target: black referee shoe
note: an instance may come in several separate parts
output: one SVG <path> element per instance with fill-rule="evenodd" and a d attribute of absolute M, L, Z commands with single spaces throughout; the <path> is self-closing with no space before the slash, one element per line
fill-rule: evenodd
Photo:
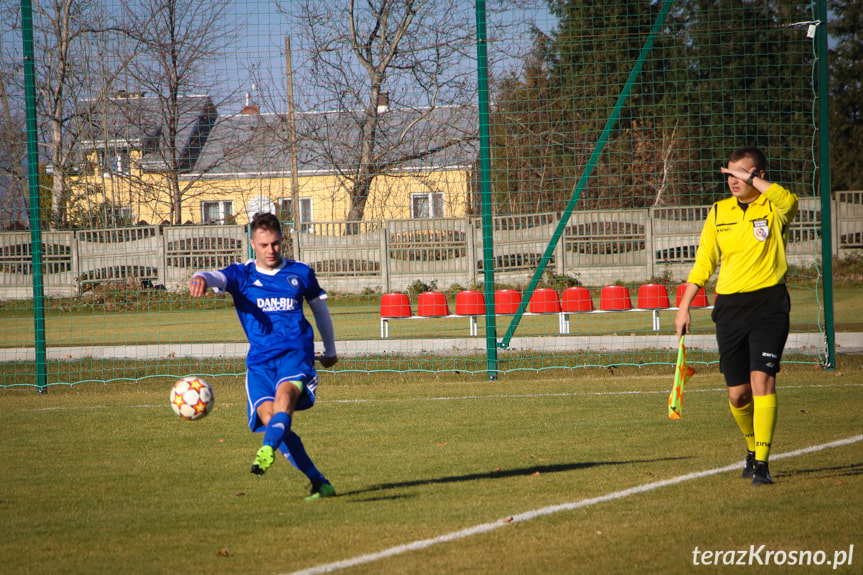
<path fill-rule="evenodd" d="M 768 468 L 768 463 L 763 461 L 755 461 L 755 467 L 752 479 L 752 485 L 757 486 L 769 484 L 774 484 Z"/>
<path fill-rule="evenodd" d="M 755 468 L 755 452 L 751 451 L 747 451 L 744 468 L 741 477 L 745 479 L 752 479 L 754 474 Z"/>

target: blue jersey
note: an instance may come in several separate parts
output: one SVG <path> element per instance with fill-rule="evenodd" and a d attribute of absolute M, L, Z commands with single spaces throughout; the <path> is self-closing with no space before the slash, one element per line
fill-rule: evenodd
<path fill-rule="evenodd" d="M 271 359 L 285 355 L 291 356 L 297 366 L 306 366 L 308 373 L 314 373 L 314 330 L 303 314 L 303 300 L 311 301 L 317 298 L 326 299 L 327 295 L 318 284 L 314 270 L 304 263 L 283 259 L 279 268 L 270 271 L 257 269 L 253 259 L 243 264 L 234 264 L 220 271 L 226 281 L 225 290 L 232 295 L 238 316 L 250 344 L 250 348 L 246 360 L 247 365 L 258 365 Z"/>

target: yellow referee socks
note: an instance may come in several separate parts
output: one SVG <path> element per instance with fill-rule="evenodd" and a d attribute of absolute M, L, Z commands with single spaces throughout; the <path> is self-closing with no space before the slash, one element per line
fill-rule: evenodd
<path fill-rule="evenodd" d="M 777 406 L 776 393 L 768 395 L 760 396 L 754 396 L 753 400 L 754 406 L 754 413 L 753 417 L 756 459 L 758 461 L 768 461 L 770 449 L 773 437 L 777 415 Z"/>
<path fill-rule="evenodd" d="M 752 401 L 741 408 L 737 408 L 729 402 L 731 412 L 739 427 L 743 434 L 748 446 L 748 451 L 754 452 L 756 449 L 756 445 L 753 418 L 754 409 Z"/>

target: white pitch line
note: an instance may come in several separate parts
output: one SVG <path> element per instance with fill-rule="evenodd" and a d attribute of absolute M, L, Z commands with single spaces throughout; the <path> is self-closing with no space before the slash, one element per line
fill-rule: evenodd
<path fill-rule="evenodd" d="M 431 538 L 396 546 L 377 552 L 293 572 L 289 575 L 316 575 L 330 573 L 402 554 L 410 551 L 414 551 L 492 531 L 511 524 L 561 512 L 575 510 L 682 483 L 730 471 L 739 470 L 741 464 L 737 462 L 726 466 L 688 474 L 665 480 L 650 483 L 592 498 L 542 508 Z M 772 456 L 772 460 L 785 459 L 823 450 L 852 444 L 863 440 L 863 434 L 851 437 Z"/>

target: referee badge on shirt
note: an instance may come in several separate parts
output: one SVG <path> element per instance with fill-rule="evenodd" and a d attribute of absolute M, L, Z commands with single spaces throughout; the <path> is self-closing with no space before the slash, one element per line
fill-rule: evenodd
<path fill-rule="evenodd" d="M 769 236 L 769 225 L 767 219 L 757 219 L 752 221 L 753 225 L 753 229 L 754 235 L 757 240 L 761 242 L 765 241 Z"/>

